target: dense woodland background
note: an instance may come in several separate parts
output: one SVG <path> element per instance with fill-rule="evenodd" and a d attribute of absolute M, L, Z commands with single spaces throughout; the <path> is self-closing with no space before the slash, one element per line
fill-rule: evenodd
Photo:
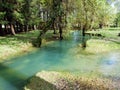
<path fill-rule="evenodd" d="M 48 30 L 53 30 L 54 35 L 56 32 L 56 30 L 59 30 L 61 40 L 63 39 L 62 34 L 63 29 L 73 29 L 82 30 L 83 32 L 83 37 L 86 30 L 90 30 L 99 28 L 108 27 L 118 27 L 120 22 L 120 12 L 116 9 L 119 5 L 119 1 L 115 3 L 116 0 L 71 0 L 0 0 L 0 36 L 3 36 L 9 34 L 15 35 L 16 33 L 23 32 L 27 32 L 31 30 L 37 30 L 35 29 L 44 30 L 40 33 L 39 37 L 40 36 Z M 114 1 L 114 5 L 112 4 Z"/>

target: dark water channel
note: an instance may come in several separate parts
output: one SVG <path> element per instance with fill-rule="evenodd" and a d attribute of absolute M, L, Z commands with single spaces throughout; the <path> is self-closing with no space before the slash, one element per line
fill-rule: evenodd
<path fill-rule="evenodd" d="M 85 75 L 94 75 L 99 77 L 101 76 L 110 77 L 108 76 L 118 77 L 119 79 L 120 73 L 120 51 L 112 51 L 114 52 L 98 55 L 84 55 L 76 52 L 73 48 L 78 47 L 78 44 L 80 44 L 82 40 L 78 32 L 74 32 L 72 33 L 72 37 L 70 40 L 62 41 L 56 41 L 43 47 L 42 48 L 23 56 L 15 58 L 11 60 L 0 64 L 0 90 L 21 90 L 21 88 L 26 80 L 27 79 L 38 72 L 41 71 L 45 70 L 46 71 L 65 71 L 73 73 L 79 73 L 80 75 L 84 74 Z"/>

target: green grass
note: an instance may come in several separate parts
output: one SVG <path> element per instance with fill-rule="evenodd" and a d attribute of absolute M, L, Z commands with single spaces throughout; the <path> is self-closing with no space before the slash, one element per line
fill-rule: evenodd
<path fill-rule="evenodd" d="M 119 30 L 117 29 L 99 29 L 96 31 L 88 31 L 87 33 L 100 34 L 106 38 L 111 38 L 116 39 L 120 38 L 119 36 L 118 38 L 118 33 L 120 33 L 120 28 Z"/>
<path fill-rule="evenodd" d="M 105 27 L 107 28 L 102 28 L 105 30 L 120 30 L 120 27 Z"/>
<path fill-rule="evenodd" d="M 120 50 L 120 36 L 119 38 L 118 33 L 120 33 L 120 28 L 105 28 L 103 29 L 99 29 L 95 31 L 89 31 L 86 33 L 97 34 L 101 34 L 102 36 L 101 37 L 95 36 L 91 37 L 93 38 L 87 41 L 87 45 L 86 52 L 95 53 L 111 52 L 114 50 Z"/>
<path fill-rule="evenodd" d="M 110 52 L 117 50 L 120 50 L 120 44 L 110 41 L 99 39 L 101 40 L 97 39 L 91 39 L 87 41 L 87 46 L 85 50 L 85 52 L 95 54 L 105 53 Z"/>
<path fill-rule="evenodd" d="M 0 62 L 2 62 L 7 59 L 7 60 L 13 57 L 20 55 L 24 53 L 24 54 L 29 52 L 35 49 L 32 44 L 31 41 L 36 39 L 39 33 L 39 31 L 37 30 L 35 31 L 33 31 L 25 33 L 18 34 L 14 36 L 8 35 L 10 36 L 0 37 Z"/>

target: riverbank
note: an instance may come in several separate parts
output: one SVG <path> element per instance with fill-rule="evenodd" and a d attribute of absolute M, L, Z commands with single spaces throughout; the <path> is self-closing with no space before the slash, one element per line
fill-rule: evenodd
<path fill-rule="evenodd" d="M 116 50 L 120 50 L 120 35 L 119 37 L 120 30 L 119 32 L 118 28 L 105 28 L 103 29 L 99 29 L 95 31 L 90 31 L 86 32 L 90 34 L 91 35 L 92 35 L 90 40 L 87 41 L 87 49 L 86 47 L 85 52 L 96 54 L 105 53 L 111 52 Z"/>
<path fill-rule="evenodd" d="M 10 35 L 8 36 L 0 37 L 0 62 L 3 62 L 12 58 L 22 55 L 26 54 L 32 51 L 37 50 L 35 49 L 37 48 L 33 47 L 32 42 L 33 41 L 36 39 L 39 33 L 39 31 L 37 30 L 35 31 L 33 31 L 25 33 L 17 34 L 14 36 Z"/>
<path fill-rule="evenodd" d="M 99 39 L 100 38 L 108 40 L 113 41 L 120 43 L 120 35 L 119 37 L 120 30 L 115 28 L 104 28 L 102 29 L 98 29 L 94 31 L 88 31 L 85 33 L 91 34 L 93 38 L 95 38 Z"/>
<path fill-rule="evenodd" d="M 27 84 L 24 89 L 25 90 L 40 90 L 38 89 L 43 90 L 118 90 L 118 86 L 117 88 L 116 86 L 111 80 L 103 78 L 99 78 L 93 77 L 95 78 L 77 76 L 69 73 L 56 72 L 50 71 L 46 72 L 48 71 L 41 71 L 43 72 L 38 72 L 35 76 L 29 79 Z"/>
<path fill-rule="evenodd" d="M 29 53 L 38 49 L 37 47 L 34 47 L 35 42 L 40 32 L 40 30 L 33 30 L 35 31 L 26 32 L 25 34 L 25 32 L 18 34 L 14 35 L 16 36 L 10 35 L 2 37 L 0 35 L 0 63 L 6 61 L 6 60 L 10 60 L 12 58 L 24 55 Z M 54 35 L 52 31 L 50 29 L 45 35 L 43 38 L 42 42 L 42 46 L 46 45 L 47 44 L 51 43 L 56 40 L 59 40 L 59 35 L 57 34 Z"/>
<path fill-rule="evenodd" d="M 120 44 L 107 40 L 101 39 L 91 39 L 87 41 L 87 46 L 85 50 L 85 52 L 93 54 L 99 54 L 106 53 L 114 51 L 120 50 Z"/>
<path fill-rule="evenodd" d="M 36 31 L 33 31 L 25 33 L 18 34 L 14 36 L 9 35 L 11 36 L 0 37 L 0 62 L 5 62 L 3 61 L 8 60 L 15 57 L 26 54 L 32 51 L 36 50 L 38 49 L 34 47 L 32 43 L 33 42 L 34 42 L 39 34 L 39 30 L 34 30 Z M 119 50 L 120 48 L 120 43 L 119 45 L 120 40 L 119 42 L 120 37 L 117 36 L 118 31 L 119 30 L 110 32 L 105 31 L 103 32 L 105 36 L 106 37 L 102 39 L 100 38 L 95 39 L 94 37 L 91 39 L 87 41 L 87 48 L 84 50 L 82 50 L 81 45 L 80 43 L 79 46 L 74 48 L 74 50 L 81 54 L 97 54 L 110 52 L 114 50 Z M 57 40 L 59 39 L 58 35 L 52 35 L 54 34 L 50 31 L 48 31 L 48 32 L 44 38 L 42 46 L 43 44 L 44 46 L 44 44 L 52 41 Z M 109 38 L 111 36 L 112 39 L 116 38 L 117 42 L 112 41 L 106 38 Z M 89 32 L 91 33 L 95 33 L 95 31 L 91 31 L 93 32 Z M 99 32 L 103 33 L 101 31 L 97 31 L 98 34 L 98 32 L 101 33 Z M 67 34 L 66 38 L 68 36 Z M 109 34 L 106 34 L 107 33 Z"/>

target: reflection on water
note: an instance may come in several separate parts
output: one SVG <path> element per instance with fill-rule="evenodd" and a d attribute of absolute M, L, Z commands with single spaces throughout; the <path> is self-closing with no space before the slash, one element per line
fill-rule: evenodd
<path fill-rule="evenodd" d="M 82 74 L 86 75 L 85 74 L 93 75 L 99 73 L 98 76 L 99 78 L 99 74 L 104 75 L 102 76 L 117 75 L 115 74 L 120 75 L 120 54 L 119 52 L 115 52 L 102 55 L 88 55 L 86 56 L 82 54 L 82 56 L 80 53 L 76 53 L 76 51 L 74 51 L 74 48 L 78 47 L 78 44 L 81 43 L 81 38 L 78 32 L 73 32 L 73 36 L 71 40 L 65 41 L 57 41 L 51 44 L 45 46 L 38 50 L 27 55 L 21 57 L 15 58 L 13 60 L 3 63 L 0 64 L 0 90 L 20 90 L 26 79 L 30 77 L 39 71 L 45 70 L 58 71 L 66 71 L 74 73 Z"/>

